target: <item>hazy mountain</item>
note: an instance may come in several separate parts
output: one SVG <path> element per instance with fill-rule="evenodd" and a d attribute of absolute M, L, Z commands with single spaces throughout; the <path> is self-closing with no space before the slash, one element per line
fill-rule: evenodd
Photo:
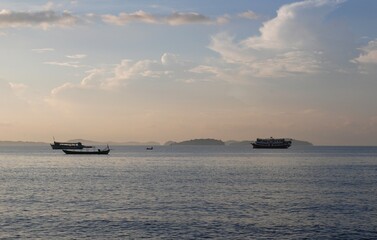
<path fill-rule="evenodd" d="M 48 145 L 48 143 L 41 142 L 37 142 L 21 141 L 0 141 L 0 146 L 39 146 Z"/>
<path fill-rule="evenodd" d="M 292 139 L 292 146 L 313 146 L 313 144 L 307 141 Z"/>
<path fill-rule="evenodd" d="M 252 141 L 248 140 L 240 141 L 230 140 L 228 141 L 227 142 L 226 140 L 225 145 L 230 146 L 241 146 L 250 145 Z"/>
<path fill-rule="evenodd" d="M 214 139 L 192 139 L 194 140 L 190 140 L 179 142 L 174 142 L 170 141 L 164 144 L 167 145 L 225 145 L 225 143 L 223 141 Z"/>

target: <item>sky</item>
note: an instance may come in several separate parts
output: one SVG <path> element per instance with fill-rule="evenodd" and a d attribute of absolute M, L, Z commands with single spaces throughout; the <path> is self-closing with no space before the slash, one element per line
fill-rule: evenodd
<path fill-rule="evenodd" d="M 101 141 L 156 141 L 162 143 L 170 140 L 177 141 L 200 138 L 212 138 L 226 140 L 252 140 L 258 137 L 284 137 L 309 141 L 317 145 L 377 145 L 377 20 L 377 0 L 257 0 L 253 1 L 239 0 L 167 0 L 155 1 L 99 0 L 23 1 L 1 0 L 0 12 L 0 140 L 23 141 L 46 141 L 75 139 L 79 138 Z"/>

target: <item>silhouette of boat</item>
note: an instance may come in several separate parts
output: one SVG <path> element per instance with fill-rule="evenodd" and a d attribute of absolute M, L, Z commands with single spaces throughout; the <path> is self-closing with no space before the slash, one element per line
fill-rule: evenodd
<path fill-rule="evenodd" d="M 92 148 L 92 146 L 88 146 L 84 145 L 80 142 L 60 142 L 54 141 L 54 143 L 52 144 L 50 144 L 53 150 L 61 149 L 77 149 Z"/>
<path fill-rule="evenodd" d="M 276 139 L 271 137 L 272 138 L 264 138 L 266 139 L 259 138 L 254 142 L 250 143 L 253 145 L 253 148 L 259 148 L 278 149 L 286 149 L 290 147 L 292 143 L 291 139 L 279 138 Z"/>
<path fill-rule="evenodd" d="M 86 155 L 105 155 L 109 154 L 110 150 L 109 146 L 105 147 L 107 148 L 100 150 L 102 149 L 92 150 L 74 150 L 62 149 L 62 150 L 65 154 L 69 154 Z"/>

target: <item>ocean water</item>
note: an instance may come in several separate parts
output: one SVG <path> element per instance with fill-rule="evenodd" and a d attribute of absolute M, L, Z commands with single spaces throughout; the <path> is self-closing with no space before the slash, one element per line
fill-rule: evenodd
<path fill-rule="evenodd" d="M 214 146 L 216 147 L 158 146 L 151 152 L 142 147 L 113 147 L 109 156 L 75 156 L 65 155 L 60 151 L 52 151 L 49 146 L 19 147 L 0 146 L 0 239 L 205 239 L 377 239 L 377 147 L 317 147 L 293 148 L 286 150 L 253 150 L 250 146 L 238 147 Z"/>

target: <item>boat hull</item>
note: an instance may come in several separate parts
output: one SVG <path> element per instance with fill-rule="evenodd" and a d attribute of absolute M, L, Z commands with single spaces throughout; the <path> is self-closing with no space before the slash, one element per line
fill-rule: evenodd
<path fill-rule="evenodd" d="M 83 151 L 71 150 L 63 149 L 62 151 L 66 154 L 84 155 L 105 155 L 109 154 L 110 150 L 110 149 L 105 150 L 91 151 Z"/>
<path fill-rule="evenodd" d="M 256 141 L 251 143 L 253 147 L 253 148 L 264 149 L 286 149 L 290 147 L 292 143 L 291 139 L 279 138 L 276 139 L 271 137 L 272 138 L 257 138 L 257 140 Z"/>

